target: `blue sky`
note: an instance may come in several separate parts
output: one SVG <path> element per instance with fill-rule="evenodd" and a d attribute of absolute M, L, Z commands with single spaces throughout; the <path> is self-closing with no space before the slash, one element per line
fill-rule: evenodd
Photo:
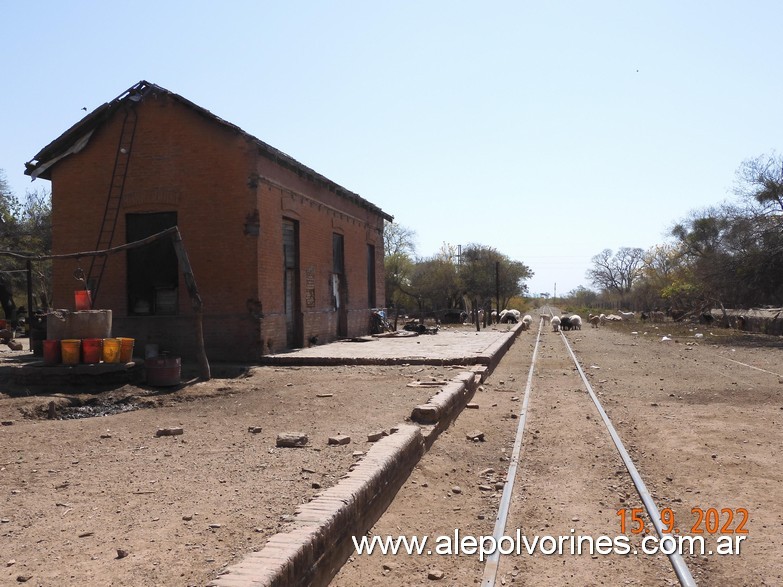
<path fill-rule="evenodd" d="M 736 170 L 744 159 L 781 151 L 783 124 L 783 45 L 780 41 L 783 3 L 777 1 L 541 2 L 398 2 L 137 1 L 131 4 L 42 0 L 32 9 L 23 2 L 6 2 L 0 7 L 3 35 L 0 62 L 5 88 L 0 94 L 0 166 L 16 195 L 49 183 L 23 176 L 24 163 L 86 113 L 143 79 L 180 94 L 376 204 L 417 233 L 417 254 L 433 256 L 443 244 L 483 243 L 529 265 L 536 274 L 528 283 L 531 292 L 563 293 L 584 284 L 591 257 L 606 248 L 646 247 L 665 242 L 667 229 L 689 212 L 730 198 Z"/>

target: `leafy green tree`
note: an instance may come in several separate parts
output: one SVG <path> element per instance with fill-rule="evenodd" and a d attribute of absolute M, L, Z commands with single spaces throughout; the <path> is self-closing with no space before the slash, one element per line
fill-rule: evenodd
<path fill-rule="evenodd" d="M 522 262 L 512 260 L 492 247 L 476 244 L 469 244 L 463 249 L 460 269 L 459 269 L 464 291 L 468 299 L 477 301 L 479 307 L 490 308 L 498 293 L 500 297 L 500 310 L 504 309 L 511 298 L 524 295 L 527 291 L 527 285 L 523 282 L 533 276 L 532 270 Z"/>
<path fill-rule="evenodd" d="M 0 250 L 33 256 L 45 256 L 51 254 L 51 200 L 49 192 L 43 189 L 32 191 L 28 190 L 24 201 L 20 201 L 10 190 L 4 174 L 0 169 Z M 17 302 L 14 298 L 14 292 L 26 292 L 26 264 L 25 260 L 3 255 L 0 259 L 0 301 L 7 319 L 15 320 Z M 37 280 L 37 289 L 48 293 L 51 273 L 51 261 L 35 262 L 33 269 Z M 23 293 L 19 299 L 25 299 Z"/>
<path fill-rule="evenodd" d="M 438 255 L 429 259 L 422 260 L 416 264 L 411 281 L 411 288 L 424 310 L 437 311 L 459 307 L 461 284 L 456 264 L 449 258 Z"/>

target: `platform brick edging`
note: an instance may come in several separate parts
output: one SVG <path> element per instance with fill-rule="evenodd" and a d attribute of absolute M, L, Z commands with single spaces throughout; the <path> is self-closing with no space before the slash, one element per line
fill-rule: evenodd
<path fill-rule="evenodd" d="M 449 417 L 455 411 L 460 411 L 477 387 L 476 376 L 473 372 L 462 372 L 447 383 L 424 404 L 414 407 L 411 416 L 411 420 L 421 425 L 433 425 Z"/>
<path fill-rule="evenodd" d="M 423 436 L 418 425 L 400 424 L 397 431 L 374 444 L 367 453 L 338 484 L 326 490 L 312 501 L 297 507 L 293 530 L 273 535 L 261 550 L 249 554 L 240 562 L 227 568 L 223 574 L 208 584 L 213 587 L 249 587 L 326 586 L 354 550 L 353 536 L 359 539 L 383 514 L 426 450 Z"/>

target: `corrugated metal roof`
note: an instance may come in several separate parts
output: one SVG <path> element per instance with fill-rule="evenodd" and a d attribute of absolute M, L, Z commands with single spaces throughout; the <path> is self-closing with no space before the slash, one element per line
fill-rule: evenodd
<path fill-rule="evenodd" d="M 158 93 L 167 95 L 214 122 L 243 135 L 256 144 L 260 154 L 312 181 L 328 189 L 360 206 L 370 210 L 391 222 L 393 217 L 362 197 L 332 181 L 299 162 L 292 157 L 244 131 L 239 127 L 217 116 L 183 97 L 155 84 L 142 80 L 128 89 L 110 102 L 103 104 L 87 115 L 46 146 L 27 163 L 25 174 L 50 179 L 48 168 L 54 161 L 68 154 L 76 143 L 107 121 L 118 110 L 129 102 L 141 102 L 149 93 Z"/>

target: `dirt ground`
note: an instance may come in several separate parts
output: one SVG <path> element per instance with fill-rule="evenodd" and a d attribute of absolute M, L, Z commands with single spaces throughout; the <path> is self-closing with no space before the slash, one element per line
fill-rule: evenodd
<path fill-rule="evenodd" d="M 50 393 L 37 396 L 7 385 L 0 399 L 0 464 L 0 584 L 65 585 L 205 585 L 223 569 L 286 527 L 295 508 L 338 480 L 368 446 L 367 434 L 399 424 L 433 391 L 408 382 L 450 379 L 460 368 L 412 366 L 253 367 L 236 376 L 187 385 L 175 391 L 129 386 L 96 394 Z M 637 324 L 567 333 L 569 340 L 659 507 L 671 507 L 682 532 L 689 534 L 695 519 L 691 508 L 748 509 L 750 516 L 741 555 L 685 557 L 700 585 L 773 585 L 783 583 L 780 554 L 783 543 L 780 426 L 783 415 L 783 340 L 769 337 L 727 337 L 724 331 L 678 329 Z M 533 382 L 522 451 L 506 533 L 568 535 L 570 531 L 591 536 L 620 534 L 618 511 L 642 506 L 556 335 L 545 331 Z M 487 535 L 491 535 L 517 429 L 536 330 L 523 332 L 473 400 L 479 409 L 467 409 L 436 442 L 369 535 Z M 576 585 L 608 584 L 666 585 L 676 583 L 665 557 L 524 555 L 501 558 L 497 584 Z M 368 585 L 479 584 L 484 568 L 477 556 L 354 555 L 333 581 L 334 586 Z M 306 432 L 309 446 L 297 450 L 274 447 L 279 432 Z M 326 439 L 341 432 L 353 438 L 349 445 L 329 446 Z M 157 428 L 182 427 L 183 435 L 156 437 Z M 468 442 L 466 431 L 485 431 L 485 442 Z M 85 412 L 109 416 L 79 418 Z M 672 334 L 673 341 L 661 342 L 662 334 Z"/>
<path fill-rule="evenodd" d="M 739 555 L 684 557 L 698 585 L 783 585 L 780 551 L 783 544 L 780 426 L 783 415 L 783 377 L 741 365 L 735 361 L 783 374 L 783 339 L 749 336 L 730 338 L 722 331 L 679 326 L 630 324 L 571 332 L 567 335 L 594 388 L 660 509 L 671 508 L 680 534 L 691 535 L 698 518 L 691 508 L 748 509 L 747 537 Z M 620 534 L 620 512 L 643 505 L 557 335 L 545 331 L 532 383 L 521 457 L 504 534 L 513 537 L 518 529 L 527 537 L 584 535 L 613 537 Z M 451 428 L 438 440 L 368 536 L 452 536 L 457 528 L 462 536 L 491 536 L 517 423 L 512 414 L 519 413 L 536 333 L 524 332 L 475 398 L 478 410 L 465 410 Z M 676 579 L 666 556 L 529 554 L 501 557 L 496 585 L 676 585 Z M 478 556 L 389 555 L 354 555 L 332 582 L 333 587 L 438 584 L 460 586 L 480 583 L 485 569 Z M 486 443 L 468 442 L 466 433 L 478 429 L 486 431 Z M 715 548 L 716 537 L 701 523 L 708 548 Z M 640 552 L 641 535 L 632 535 L 628 524 L 629 543 Z M 673 341 L 660 342 L 664 334 L 672 334 Z M 738 527 L 738 514 L 730 527 Z"/>

